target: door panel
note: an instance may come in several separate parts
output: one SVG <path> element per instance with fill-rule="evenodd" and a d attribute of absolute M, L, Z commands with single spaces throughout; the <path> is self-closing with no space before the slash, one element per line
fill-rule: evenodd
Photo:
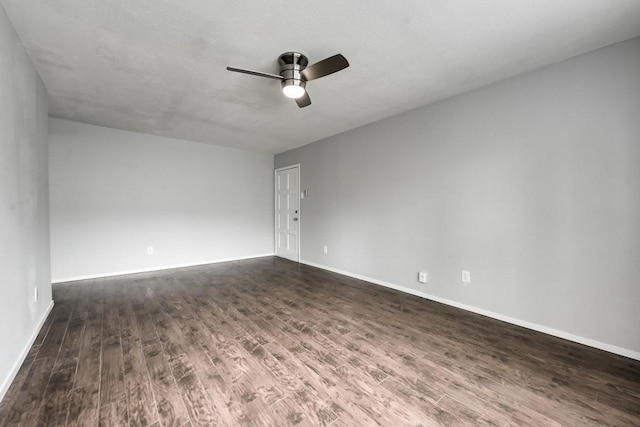
<path fill-rule="evenodd" d="M 299 165 L 294 167 L 278 170 L 276 172 L 276 251 L 276 255 L 285 258 L 298 262 L 299 260 L 299 189 Z"/>

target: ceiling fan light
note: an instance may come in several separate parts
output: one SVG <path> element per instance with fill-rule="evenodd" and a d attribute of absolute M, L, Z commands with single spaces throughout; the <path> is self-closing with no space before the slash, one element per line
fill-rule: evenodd
<path fill-rule="evenodd" d="M 305 93 L 305 88 L 299 85 L 286 85 L 284 86 L 283 87 L 283 91 L 284 95 L 290 98 L 296 99 L 302 97 Z"/>

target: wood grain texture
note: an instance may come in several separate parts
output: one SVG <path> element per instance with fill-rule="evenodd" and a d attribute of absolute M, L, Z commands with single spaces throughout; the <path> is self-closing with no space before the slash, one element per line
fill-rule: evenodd
<path fill-rule="evenodd" d="M 80 427 L 86 426 L 89 427 L 94 427 L 98 425 L 99 403 L 99 383 L 95 382 L 85 387 L 75 388 L 72 392 L 69 398 L 69 409 L 67 419 L 67 426 Z"/>
<path fill-rule="evenodd" d="M 293 426 L 568 426 L 640 426 L 640 362 L 632 360 L 347 277 L 276 258 L 267 258 L 54 285 L 55 306 L 0 406 L 0 426 Z"/>

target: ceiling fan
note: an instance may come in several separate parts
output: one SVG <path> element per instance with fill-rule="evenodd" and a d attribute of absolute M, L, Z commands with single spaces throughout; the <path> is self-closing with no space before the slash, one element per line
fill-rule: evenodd
<path fill-rule="evenodd" d="M 348 67 L 349 63 L 343 55 L 337 54 L 327 58 L 307 67 L 308 61 L 307 57 L 301 53 L 293 52 L 285 52 L 279 58 L 280 74 L 274 74 L 241 69 L 230 67 L 225 67 L 230 71 L 242 73 L 279 80 L 281 81 L 283 93 L 288 97 L 294 99 L 300 108 L 306 107 L 312 103 L 306 89 L 306 82 L 320 78 L 334 73 Z"/>

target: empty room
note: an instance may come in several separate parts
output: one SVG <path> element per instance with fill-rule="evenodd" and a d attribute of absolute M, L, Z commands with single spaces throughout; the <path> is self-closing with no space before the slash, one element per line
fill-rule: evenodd
<path fill-rule="evenodd" d="M 636 0 L 472 0 L 219 2 L 0 0 L 0 426 L 640 426 L 640 2 Z"/>

